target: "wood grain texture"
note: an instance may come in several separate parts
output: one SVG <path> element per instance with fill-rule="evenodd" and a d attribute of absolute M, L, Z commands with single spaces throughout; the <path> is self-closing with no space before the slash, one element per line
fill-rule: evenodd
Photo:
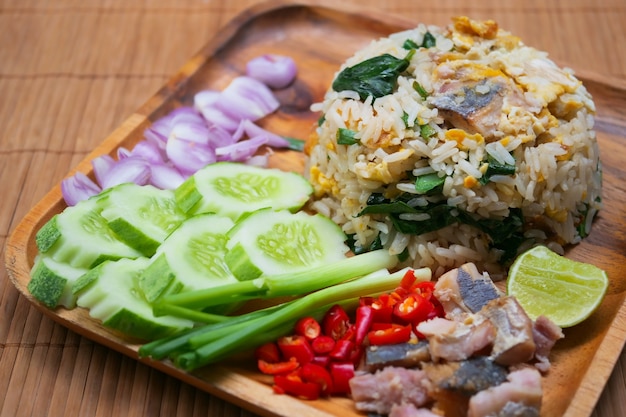
<path fill-rule="evenodd" d="M 0 2 L 0 119 L 4 128 L 0 134 L 0 172 L 6 192 L 0 210 L 3 249 L 9 258 L 22 246 L 14 236 L 26 237 L 26 263 L 32 262 L 33 248 L 29 232 L 61 207 L 57 184 L 72 168 L 89 172 L 88 158 L 111 151 L 120 141 L 131 144 L 140 137 L 143 127 L 202 86 L 220 87 L 242 69 L 243 60 L 262 50 L 286 51 L 317 71 L 303 73 L 301 83 L 280 98 L 291 105 L 266 123 L 274 129 L 297 134 L 309 128 L 308 104 L 325 90 L 335 65 L 351 52 L 336 47 L 355 48 L 375 34 L 384 34 L 410 22 L 448 23 L 451 16 L 463 13 L 478 18 L 495 18 L 501 25 L 521 36 L 526 43 L 549 51 L 552 58 L 575 68 L 598 102 L 598 128 L 606 175 L 605 199 L 609 201 L 589 240 L 572 251 L 571 256 L 595 260 L 615 276 L 624 260 L 625 229 L 621 215 L 625 207 L 624 170 L 620 156 L 624 155 L 626 58 L 624 49 L 614 47 L 626 38 L 622 22 L 626 20 L 626 7 L 621 0 L 600 1 L 591 5 L 581 0 L 544 3 L 540 1 L 515 2 L 481 1 L 469 3 L 451 0 L 428 4 L 390 0 L 382 5 L 375 1 L 345 2 L 374 8 L 397 16 L 383 19 L 381 13 L 356 10 L 354 15 L 318 8 L 294 8 L 289 12 L 263 14 L 266 5 L 239 14 L 257 1 L 212 2 L 161 0 L 145 3 L 80 1 L 34 2 Z M 71 331 L 51 320 L 19 292 L 1 270 L 0 372 L 8 377 L 0 379 L 0 415 L 179 415 L 309 415 L 326 413 L 351 415 L 349 401 L 309 405 L 293 399 L 277 402 L 249 368 L 212 367 L 195 376 L 167 376 L 174 371 L 159 364 L 145 364 L 132 359 L 135 345 L 124 345 L 114 338 L 114 350 L 107 348 L 111 335 L 105 334 L 95 341 L 79 336 L 76 331 L 102 332 L 99 327 L 80 316 Z M 569 371 L 552 373 L 547 384 L 579 387 L 573 399 L 548 390 L 546 415 L 568 415 L 621 416 L 626 399 L 625 358 L 619 355 L 626 330 L 626 319 L 618 312 L 624 301 L 624 281 L 614 280 L 602 311 L 583 326 L 567 332 L 566 341 L 555 353 L 555 361 Z M 336 37 L 321 40 L 324 50 L 334 51 L 331 59 L 311 46 L 309 37 L 330 33 Z M 277 154 L 274 163 L 281 166 L 300 167 L 289 155 Z M 279 42 L 288 34 L 287 45 Z M 17 225 L 28 214 L 26 223 Z"/>

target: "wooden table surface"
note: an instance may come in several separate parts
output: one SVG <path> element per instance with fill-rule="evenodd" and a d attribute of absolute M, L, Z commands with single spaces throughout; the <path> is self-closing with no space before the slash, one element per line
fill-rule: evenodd
<path fill-rule="evenodd" d="M 3 253 L 11 232 L 25 214 L 87 154 L 148 98 L 233 17 L 259 1 L 251 0 L 161 0 L 139 1 L 115 0 L 0 0 L 0 182 L 2 189 L 0 211 L 0 239 Z M 3 267 L 0 276 L 0 416 L 249 416 L 253 414 L 79 336 L 40 314 L 12 285 Z M 533 46 L 548 51 L 552 58 L 577 70 L 599 73 L 611 78 L 626 80 L 626 0 L 501 1 L 440 0 L 431 2 L 403 0 L 352 0 L 343 1 L 428 23 L 446 25 L 452 16 L 463 14 L 478 19 L 492 18 Z M 626 351 L 622 354 L 592 415 L 596 417 L 622 417 L 626 406 Z"/>

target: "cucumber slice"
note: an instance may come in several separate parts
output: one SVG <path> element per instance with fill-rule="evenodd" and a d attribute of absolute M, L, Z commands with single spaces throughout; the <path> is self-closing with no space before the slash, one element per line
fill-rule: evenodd
<path fill-rule="evenodd" d="M 123 258 L 137 258 L 141 253 L 120 241 L 108 226 L 106 220 L 100 213 L 102 208 L 97 195 L 87 200 L 83 200 L 76 205 L 65 209 L 50 219 L 37 233 L 35 238 L 37 247 L 41 253 L 45 253 L 49 257 L 60 263 L 64 263 L 77 268 L 90 268 L 106 260 L 113 260 Z"/>
<path fill-rule="evenodd" d="M 81 276 L 87 272 L 87 269 L 73 267 L 67 264 L 58 262 L 48 256 L 38 255 L 30 274 L 31 278 L 27 286 L 30 293 L 39 301 L 49 308 L 54 308 L 61 306 L 71 309 L 76 306 L 76 297 L 72 292 L 72 287 L 75 281 Z"/>
<path fill-rule="evenodd" d="M 234 226 L 228 234 L 229 240 L 227 244 L 228 251 L 224 259 L 231 272 L 240 280 L 254 279 L 262 275 L 273 275 L 299 271 L 345 258 L 348 248 L 345 242 L 346 236 L 338 225 L 320 214 L 312 215 L 302 212 L 292 213 L 287 210 L 262 209 L 248 215 Z"/>
<path fill-rule="evenodd" d="M 244 214 L 263 208 L 271 207 L 276 210 L 285 209 L 295 212 L 303 206 L 313 192 L 312 186 L 302 175 L 277 169 L 262 168 L 233 162 L 218 162 L 207 166 L 197 172 L 189 178 L 175 190 L 176 201 L 184 212 L 195 214 L 211 212 L 227 216 L 235 221 Z"/>
<path fill-rule="evenodd" d="M 224 257 L 226 251 L 227 233 L 235 223 L 228 217 L 207 213 L 189 218 L 162 243 L 157 252 L 153 261 L 139 278 L 139 285 L 148 301 L 152 302 L 166 294 L 171 294 L 183 291 L 191 291 L 209 288 L 238 281 L 225 264 Z"/>
<path fill-rule="evenodd" d="M 194 326 L 192 321 L 170 316 L 154 316 L 151 304 L 146 301 L 137 285 L 138 278 L 149 264 L 151 259 L 142 257 L 134 259 L 122 259 L 115 261 L 106 261 L 91 270 L 76 281 L 72 289 L 77 296 L 76 305 L 88 309 L 90 316 L 101 321 L 104 326 L 119 331 L 128 336 L 146 340 L 154 340 Z"/>
<path fill-rule="evenodd" d="M 171 232 L 175 230 L 187 217 L 177 206 L 173 190 L 162 190 L 150 185 L 141 186 L 133 183 L 124 183 L 108 189 L 100 195 L 100 204 L 104 207 L 101 214 L 108 222 L 109 226 L 121 241 L 134 248 L 144 256 L 151 257 L 159 246 Z"/>

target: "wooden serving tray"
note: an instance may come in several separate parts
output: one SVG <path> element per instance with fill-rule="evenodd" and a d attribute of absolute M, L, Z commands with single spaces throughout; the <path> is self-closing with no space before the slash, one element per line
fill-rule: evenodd
<path fill-rule="evenodd" d="M 143 138 L 144 128 L 177 106 L 190 104 L 194 93 L 207 88 L 222 89 L 236 76 L 243 73 L 245 64 L 251 58 L 266 53 L 289 55 L 295 59 L 299 70 L 297 81 L 291 87 L 277 93 L 282 105 L 279 112 L 264 119 L 262 124 L 272 132 L 305 139 L 319 116 L 308 111 L 311 104 L 321 100 L 340 64 L 373 39 L 416 26 L 420 23 L 361 9 L 338 9 L 308 4 L 289 4 L 279 1 L 257 6 L 243 13 L 231 22 L 152 97 L 73 170 L 92 174 L 91 159 L 102 154 L 114 154 L 118 146 L 130 147 Z M 558 342 L 551 356 L 553 366 L 544 380 L 544 403 L 541 416 L 590 416 L 626 341 L 626 277 L 622 271 L 626 261 L 626 222 L 622 214 L 626 206 L 626 167 L 622 160 L 626 146 L 626 83 L 590 74 L 577 73 L 594 97 L 597 107 L 597 130 L 604 170 L 604 207 L 596 221 L 591 234 L 583 243 L 569 249 L 567 257 L 592 263 L 606 270 L 611 281 L 606 298 L 596 313 L 582 324 L 565 330 L 565 339 Z M 201 389 L 261 415 L 270 416 L 359 416 L 351 400 L 344 398 L 304 401 L 272 393 L 269 379 L 257 372 L 252 357 L 208 367 L 193 373 L 186 373 L 166 362 L 137 358 L 139 345 L 105 329 L 89 317 L 84 310 L 47 309 L 31 297 L 26 288 L 36 252 L 35 233 L 46 221 L 65 208 L 59 186 L 55 186 L 24 218 L 11 235 L 6 249 L 6 266 L 13 283 L 22 294 L 48 316 L 77 333 L 138 360 Z M 291 151 L 278 151 L 271 157 L 271 165 L 288 170 L 303 171 L 303 154 Z"/>

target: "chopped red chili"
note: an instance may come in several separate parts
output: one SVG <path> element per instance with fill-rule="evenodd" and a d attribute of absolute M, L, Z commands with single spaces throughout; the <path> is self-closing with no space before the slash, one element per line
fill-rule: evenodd
<path fill-rule="evenodd" d="M 262 359 L 258 359 L 257 364 L 259 369 L 262 373 L 270 375 L 285 374 L 293 371 L 297 369 L 300 365 L 296 359 L 292 357 L 290 360 L 281 362 L 275 362 L 271 363 L 266 361 Z"/>
<path fill-rule="evenodd" d="M 304 336 L 298 335 L 292 335 L 278 338 L 277 344 L 284 358 L 289 358 L 294 357 L 301 365 L 309 362 L 314 358 L 314 353 L 308 341 Z"/>
<path fill-rule="evenodd" d="M 412 288 L 416 280 L 413 269 L 409 269 L 404 275 L 400 283 L 400 287 L 405 289 L 407 291 L 412 291 Z"/>
<path fill-rule="evenodd" d="M 327 354 L 332 351 L 334 347 L 336 342 L 331 336 L 321 335 L 311 341 L 311 346 L 315 354 L 319 355 L 322 354 Z"/>
<path fill-rule="evenodd" d="M 331 361 L 331 358 L 327 355 L 318 355 L 313 358 L 310 363 L 313 363 L 324 367 L 328 367 Z"/>
<path fill-rule="evenodd" d="M 355 325 L 355 346 L 360 346 L 363 342 L 370 328 L 373 321 L 373 308 L 369 305 L 362 305 L 357 308 L 356 312 Z"/>
<path fill-rule="evenodd" d="M 425 298 L 429 300 L 433 299 L 433 295 L 435 288 L 435 283 L 431 281 L 423 281 L 425 282 L 420 282 L 414 285 L 412 291 L 421 295 Z"/>
<path fill-rule="evenodd" d="M 354 376 L 354 364 L 351 362 L 337 362 L 330 364 L 330 373 L 332 378 L 333 388 L 333 394 L 340 395 L 349 394 L 351 391 L 349 383 L 350 379 Z"/>
<path fill-rule="evenodd" d="M 275 392 L 282 392 L 307 400 L 314 400 L 319 398 L 321 391 L 321 387 L 316 383 L 303 381 L 298 375 L 291 374 L 287 375 L 274 375 L 274 384 L 277 388 L 274 389 Z"/>
<path fill-rule="evenodd" d="M 315 383 L 319 385 L 321 390 L 321 393 L 325 395 L 329 395 L 332 393 L 333 387 L 331 375 L 329 371 L 324 367 L 317 364 L 309 363 L 302 366 L 300 373 L 301 378 L 305 381 Z"/>
<path fill-rule="evenodd" d="M 295 326 L 295 333 L 299 335 L 303 336 L 310 341 L 318 337 L 321 333 L 321 327 L 317 320 L 313 317 L 307 316 L 299 319 Z"/>
<path fill-rule="evenodd" d="M 426 320 L 433 311 L 434 307 L 430 301 L 418 294 L 412 293 L 408 295 L 394 306 L 394 315 L 400 322 L 407 323 L 418 323 Z"/>
<path fill-rule="evenodd" d="M 387 323 L 391 322 L 393 311 L 393 302 L 389 294 L 381 294 L 377 299 L 373 301 L 371 305 L 372 311 L 372 321 L 380 323 L 380 322 Z"/>
<path fill-rule="evenodd" d="M 368 334 L 368 339 L 371 345 L 397 344 L 406 342 L 410 340 L 412 330 L 410 325 L 401 325 L 393 323 L 384 329 L 371 330 Z"/>
<path fill-rule="evenodd" d="M 281 354 L 278 347 L 276 343 L 272 342 L 268 342 L 260 346 L 255 349 L 255 358 L 263 360 L 269 363 L 275 363 L 281 361 Z"/>
<path fill-rule="evenodd" d="M 331 337 L 336 340 L 341 339 L 348 330 L 350 326 L 350 320 L 348 315 L 340 305 L 333 305 L 326 313 L 322 321 L 323 334 Z"/>
<path fill-rule="evenodd" d="M 330 358 L 334 360 L 344 361 L 349 359 L 355 345 L 351 340 L 345 339 L 341 339 L 336 342 L 334 349 L 329 353 Z"/>

